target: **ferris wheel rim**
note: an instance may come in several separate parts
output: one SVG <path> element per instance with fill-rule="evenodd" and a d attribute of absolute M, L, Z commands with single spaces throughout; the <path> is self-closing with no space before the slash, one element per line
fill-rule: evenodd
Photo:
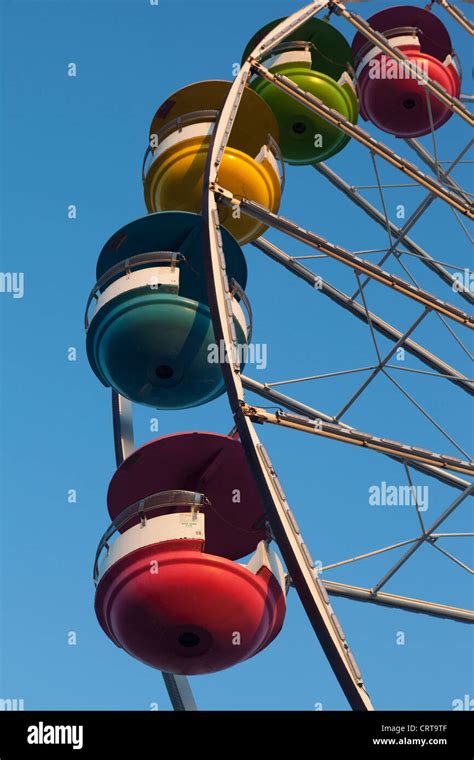
<path fill-rule="evenodd" d="M 229 124 L 231 124 L 230 111 L 238 108 L 239 99 L 247 77 L 252 69 L 261 73 L 257 60 L 253 58 L 253 52 L 244 64 L 224 105 L 214 131 L 208 155 L 203 196 L 202 214 L 204 227 L 207 268 L 207 281 L 210 294 L 211 314 L 216 336 L 226 341 L 226 347 L 231 344 L 231 333 L 225 317 L 225 292 L 220 289 L 219 282 L 220 271 L 218 265 L 219 237 L 219 224 L 216 197 L 221 190 L 216 182 L 218 167 L 226 145 L 225 135 L 230 132 Z M 262 493 L 266 491 L 267 503 L 272 502 L 275 507 L 274 520 L 277 510 L 278 493 L 275 487 L 272 494 L 270 479 L 276 477 L 270 462 L 268 473 L 264 472 L 261 446 L 252 425 L 248 426 L 248 421 L 242 413 L 243 385 L 239 376 L 239 367 L 230 365 L 223 368 L 226 390 L 237 427 L 255 474 L 256 480 L 260 479 Z M 315 13 L 323 7 L 327 7 L 328 3 L 312 3 L 290 17 L 290 23 L 297 17 L 299 26 L 303 24 L 309 13 Z M 363 698 L 362 709 L 372 709 L 371 702 Z M 276 30 L 272 42 L 275 47 L 274 38 L 284 30 L 284 22 Z M 343 7 L 341 3 L 329 2 L 332 9 L 336 6 Z M 472 486 L 462 494 L 462 498 L 472 491 Z M 266 42 L 260 44 L 260 54 Z M 354 707 L 354 694 L 351 698 Z M 336 674 L 341 682 L 340 673 Z M 225 130 L 221 124 L 226 123 Z M 360 691 L 357 696 L 360 700 Z"/>

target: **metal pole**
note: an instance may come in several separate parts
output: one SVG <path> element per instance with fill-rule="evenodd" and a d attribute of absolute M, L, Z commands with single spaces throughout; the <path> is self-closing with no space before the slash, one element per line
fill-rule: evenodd
<path fill-rule="evenodd" d="M 371 217 L 375 221 L 386 229 L 387 222 L 383 214 L 324 163 L 318 164 L 314 164 L 314 168 L 340 190 Z M 451 288 L 456 281 L 453 275 L 444 267 L 433 259 L 424 249 L 409 238 L 404 236 L 403 245 L 412 253 L 419 257 L 421 262 L 441 277 Z M 471 304 L 474 303 L 474 296 L 469 289 L 457 284 L 459 295 Z M 390 231 L 398 240 L 402 234 L 402 229 L 390 221 L 388 223 Z M 412 141 L 406 141 L 410 144 Z"/>
<path fill-rule="evenodd" d="M 450 470 L 468 475 L 474 476 L 474 462 L 458 459 L 460 458 L 440 454 L 429 450 L 376 436 L 350 428 L 343 428 L 339 425 L 284 412 L 271 413 L 264 409 L 241 402 L 243 413 L 258 423 L 268 423 L 301 431 L 353 445 L 362 446 L 371 450 L 394 455 L 401 459 L 413 460 L 429 464 L 436 464 Z"/>
<path fill-rule="evenodd" d="M 359 710 L 374 709 L 363 685 L 362 677 L 329 602 L 325 589 L 315 575 L 314 565 L 269 459 L 255 432 L 251 421 L 241 410 L 243 390 L 239 375 L 240 366 L 234 363 L 234 346 L 236 339 L 226 282 L 225 261 L 223 254 L 217 206 L 213 188 L 246 81 L 250 73 L 250 63 L 246 61 L 233 83 L 216 123 L 211 140 L 205 173 L 202 212 L 207 287 L 211 314 L 216 340 L 225 344 L 228 361 L 223 362 L 222 369 L 227 393 L 241 441 L 263 501 L 273 533 L 299 596 L 333 670 L 352 708 Z M 283 21 L 260 43 L 259 49 L 265 48 L 269 50 L 309 17 L 327 5 L 327 0 L 318 3 L 312 3 Z"/>
<path fill-rule="evenodd" d="M 116 466 L 119 467 L 126 458 L 132 454 L 134 450 L 133 413 L 132 403 L 112 389 L 112 413 Z M 197 707 L 187 678 L 183 676 L 177 676 L 170 673 L 162 672 L 162 676 L 174 711 L 196 711 Z"/>
<path fill-rule="evenodd" d="M 382 592 L 373 593 L 372 589 L 364 588 L 341 583 L 323 580 L 323 584 L 330 596 L 337 596 L 378 605 L 391 607 L 413 612 L 421 613 L 465 623 L 474 623 L 474 611 L 455 607 Z"/>
<path fill-rule="evenodd" d="M 444 170 L 435 157 L 431 155 L 427 149 L 419 141 L 414 138 L 405 138 L 405 143 L 421 158 L 423 162 L 447 184 L 451 186 L 451 188 L 467 200 L 467 194 L 465 194 L 463 189 L 455 179 L 449 175 L 449 171 Z M 470 147 L 473 143 L 472 139 L 468 145 Z"/>
<path fill-rule="evenodd" d="M 252 243 L 252 245 L 283 266 L 293 274 L 300 278 L 317 291 L 327 296 L 333 301 L 347 310 L 359 319 L 367 324 L 367 314 L 363 306 L 358 303 L 345 293 L 339 290 L 273 244 L 262 237 Z M 474 396 L 474 383 L 457 370 L 409 338 L 404 342 L 404 349 L 428 366 L 437 371 L 448 376 L 451 381 L 470 394 Z M 402 332 L 398 330 L 374 313 L 369 311 L 370 319 L 374 328 L 384 336 L 396 342 L 402 337 Z"/>
<path fill-rule="evenodd" d="M 445 0 L 435 0 L 438 4 L 444 8 L 466 31 L 472 35 L 474 35 L 474 26 L 470 20 L 455 6 Z M 466 2 L 472 2 L 472 0 L 466 0 Z"/>
<path fill-rule="evenodd" d="M 297 413 L 309 416 L 313 421 L 322 420 L 338 425 L 338 421 L 334 417 L 310 407 L 266 385 L 246 376 L 241 375 L 241 380 L 244 388 L 266 399 Z M 418 471 L 433 477 L 442 482 L 459 490 L 463 490 L 471 484 L 467 481 L 441 468 L 421 462 L 411 461 L 410 466 Z M 345 423 L 339 421 L 339 426 L 343 429 L 358 431 Z M 405 459 L 392 454 L 386 454 L 391 458 L 399 462 L 404 462 Z"/>
<path fill-rule="evenodd" d="M 391 578 L 407 561 L 420 547 L 444 520 L 451 515 L 467 496 L 471 495 L 474 491 L 474 485 L 470 485 L 463 493 L 459 494 L 451 504 L 435 521 L 426 532 L 392 567 L 373 588 L 374 593 L 378 592 L 380 588 L 388 582 Z"/>
<path fill-rule="evenodd" d="M 473 204 L 463 200 L 455 193 L 445 187 L 438 181 L 422 172 L 413 164 L 396 154 L 387 146 L 370 136 L 365 130 L 349 121 L 336 111 L 328 107 L 319 99 L 310 93 L 303 90 L 290 79 L 281 74 L 275 74 L 267 69 L 255 59 L 251 59 L 252 69 L 254 73 L 272 83 L 290 97 L 351 137 L 425 187 L 438 197 L 463 214 L 472 219 L 474 215 Z"/>
<path fill-rule="evenodd" d="M 354 270 L 364 273 L 384 285 L 469 328 L 474 330 L 474 317 L 468 314 L 457 307 L 441 300 L 427 291 L 415 286 L 394 274 L 386 272 L 378 266 L 356 256 L 342 247 L 334 245 L 313 231 L 305 230 L 294 222 L 272 212 L 255 202 L 244 198 L 238 199 L 229 191 L 213 182 L 211 188 L 226 205 L 238 207 L 245 213 L 294 238 L 303 242 L 337 260 Z"/>

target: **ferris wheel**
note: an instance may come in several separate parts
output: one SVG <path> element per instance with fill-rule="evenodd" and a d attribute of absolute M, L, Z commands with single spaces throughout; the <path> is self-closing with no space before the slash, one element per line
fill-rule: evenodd
<path fill-rule="evenodd" d="M 110 237 L 99 254 L 96 281 L 86 306 L 87 353 L 92 369 L 104 386 L 112 388 L 112 416 L 117 469 L 109 485 L 107 502 L 111 523 L 99 542 L 94 565 L 95 608 L 99 623 L 112 642 L 136 659 L 162 672 L 174 710 L 197 710 L 188 676 L 224 670 L 256 655 L 273 641 L 284 624 L 287 594 L 296 593 L 352 710 L 374 710 L 360 670 L 331 604 L 332 595 L 472 624 L 474 611 L 386 592 L 384 587 L 423 545 L 429 544 L 472 574 L 470 567 L 439 545 L 441 524 L 473 493 L 474 460 L 447 434 L 459 457 L 424 448 L 412 440 L 395 441 L 385 437 L 383 428 L 366 433 L 344 422 L 346 412 L 382 372 L 406 396 L 408 392 L 392 376 L 389 363 L 400 348 L 424 364 L 426 372 L 473 396 L 474 381 L 411 337 L 424 319 L 441 319 L 452 340 L 465 344 L 454 330 L 473 330 L 474 318 L 467 311 L 474 297 L 464 266 L 441 261 L 418 244 L 409 233 L 436 198 L 448 207 L 463 230 L 474 214 L 470 193 L 450 174 L 472 145 L 462 146 L 449 167 L 438 159 L 436 133 L 450 119 L 474 122 L 467 106 L 473 96 L 463 94 L 461 65 L 441 16 L 443 11 L 457 22 L 460 34 L 473 34 L 474 26 L 454 4 L 439 0 L 426 7 L 390 6 L 365 20 L 336 0 L 315 0 L 286 18 L 271 21 L 251 37 L 233 82 L 216 80 L 188 84 L 164 100 L 152 120 L 141 174 L 147 215 L 127 223 Z M 296 430 L 322 439 L 372 451 L 399 463 L 412 490 L 413 469 L 452 488 L 454 497 L 437 519 L 427 525 L 417 506 L 418 535 L 335 564 L 339 566 L 405 546 L 405 552 L 370 589 L 322 579 L 298 524 L 298 506 L 290 507 L 268 451 L 257 434 L 257 425 Z M 278 383 L 261 383 L 246 374 L 245 365 L 252 346 L 253 309 L 245 292 L 247 281 L 245 246 L 250 245 L 300 280 L 365 324 L 377 358 L 358 388 L 333 415 L 277 390 Z M 384 229 L 389 241 L 378 263 L 333 243 L 279 214 L 287 166 L 313 166 L 319 189 L 329 182 L 368 216 L 367 229 L 374 223 Z M 131 404 L 161 409 L 191 409 L 226 393 L 231 411 L 228 436 L 200 430 L 161 436 L 135 449 Z M 346 293 L 262 236 L 272 229 L 343 265 L 355 275 L 356 293 Z M 402 227 L 389 218 L 377 162 L 385 162 L 428 193 Z M 375 173 L 381 210 L 329 166 L 332 157 L 356 143 L 366 149 Z M 373 280 L 420 307 L 415 321 L 404 331 L 368 307 L 365 287 Z M 413 277 L 408 259 L 413 257 L 446 285 L 447 300 L 442 300 Z M 346 21 L 352 43 L 330 22 L 334 16 Z M 408 398 L 438 430 L 443 429 L 414 398 Z M 384 134 L 400 139 L 397 153 L 384 142 Z M 390 271 L 391 257 L 403 267 L 404 277 Z M 433 136 L 433 153 L 417 138 Z M 377 337 L 390 340 L 391 349 L 384 354 Z M 249 392 L 274 405 L 250 403 Z M 418 164 L 399 154 L 416 153 Z"/>

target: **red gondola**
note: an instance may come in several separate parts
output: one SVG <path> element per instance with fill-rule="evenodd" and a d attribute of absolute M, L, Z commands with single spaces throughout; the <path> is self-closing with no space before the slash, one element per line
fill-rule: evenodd
<path fill-rule="evenodd" d="M 443 87 L 450 96 L 459 97 L 461 78 L 457 67 L 448 32 L 441 21 L 429 11 L 413 6 L 401 6 L 386 9 L 372 16 L 368 21 L 371 27 L 381 33 L 415 65 L 423 81 L 412 74 L 400 63 L 392 59 L 366 39 L 361 33 L 357 33 L 352 44 L 356 67 L 357 87 L 362 117 L 384 131 L 401 138 L 422 136 L 443 125 L 453 115 L 448 106 L 426 90 L 423 83 L 427 78 Z"/>

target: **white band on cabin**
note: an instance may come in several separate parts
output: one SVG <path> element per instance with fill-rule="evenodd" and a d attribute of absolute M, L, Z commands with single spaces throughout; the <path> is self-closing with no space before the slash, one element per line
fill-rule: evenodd
<path fill-rule="evenodd" d="M 310 50 L 295 50 L 291 51 L 288 51 L 273 55 L 269 58 L 263 61 L 266 68 L 270 70 L 275 67 L 283 64 L 294 63 L 311 67 L 312 63 L 312 56 Z"/>
<path fill-rule="evenodd" d="M 211 137 L 215 124 L 214 122 L 197 122 L 199 123 L 190 124 L 180 127 L 176 125 L 175 130 L 161 141 L 153 150 L 153 160 L 148 170 L 157 158 L 163 154 L 167 149 L 176 145 L 185 140 L 192 139 L 196 137 Z"/>
<path fill-rule="evenodd" d="M 147 519 L 143 525 L 140 523 L 133 526 L 118 536 L 110 546 L 108 554 L 104 558 L 99 571 L 99 580 L 110 567 L 125 556 L 141 548 L 158 543 L 179 539 L 204 540 L 205 536 L 204 525 L 204 514 L 200 512 L 186 512 L 164 515 Z"/>
<path fill-rule="evenodd" d="M 162 266 L 158 267 L 145 267 L 135 270 L 116 279 L 99 295 L 93 315 L 95 317 L 98 312 L 103 306 L 114 298 L 128 291 L 139 288 L 148 287 L 153 290 L 161 290 L 166 288 L 166 292 L 178 293 L 179 289 L 179 266 L 172 268 L 168 266 Z"/>
<path fill-rule="evenodd" d="M 179 294 L 179 265 L 174 268 L 161 266 L 163 267 L 145 267 L 135 270 L 116 279 L 99 295 L 91 322 L 95 318 L 101 308 L 115 297 L 132 290 L 147 287 L 151 292 Z M 238 301 L 233 296 L 232 300 L 233 314 L 245 336 L 247 333 L 247 321 L 243 310 Z M 181 266 L 186 266 L 185 261 Z"/>
<path fill-rule="evenodd" d="M 99 569 L 99 582 L 107 571 L 122 558 L 141 548 L 174 540 L 205 540 L 205 515 L 201 512 L 186 512 L 164 515 L 146 519 L 144 524 L 139 523 L 120 534 L 110 546 Z M 252 574 L 256 575 L 264 566 L 270 571 L 284 592 L 286 588 L 285 573 L 278 555 L 274 551 L 265 541 L 261 541 L 247 564 L 242 566 L 247 568 Z"/>
<path fill-rule="evenodd" d="M 208 137 L 212 134 L 214 127 L 214 122 L 202 122 L 185 126 L 180 129 L 177 127 L 175 131 L 166 137 L 153 151 L 153 159 L 148 167 L 147 174 L 156 160 L 168 149 L 184 141 L 198 137 Z M 275 172 L 278 177 L 279 175 L 278 165 L 272 151 L 267 149 L 268 155 L 265 155 Z M 267 148 L 263 145 L 255 159 L 259 164 L 262 160 L 262 152 Z"/>
<path fill-rule="evenodd" d="M 307 50 L 295 50 L 273 55 L 262 61 L 265 67 L 269 70 L 283 64 L 292 63 L 299 65 L 306 68 L 311 68 L 312 64 L 312 60 L 311 51 Z M 259 74 L 254 74 L 250 79 L 251 82 L 258 78 Z"/>
<path fill-rule="evenodd" d="M 421 46 L 418 36 L 414 34 L 412 35 L 405 35 L 387 40 L 388 44 L 392 47 L 400 48 L 405 47 L 416 47 L 420 48 Z M 372 47 L 366 54 L 356 68 L 356 76 L 358 77 L 367 64 L 374 58 L 384 51 L 377 47 Z"/>

